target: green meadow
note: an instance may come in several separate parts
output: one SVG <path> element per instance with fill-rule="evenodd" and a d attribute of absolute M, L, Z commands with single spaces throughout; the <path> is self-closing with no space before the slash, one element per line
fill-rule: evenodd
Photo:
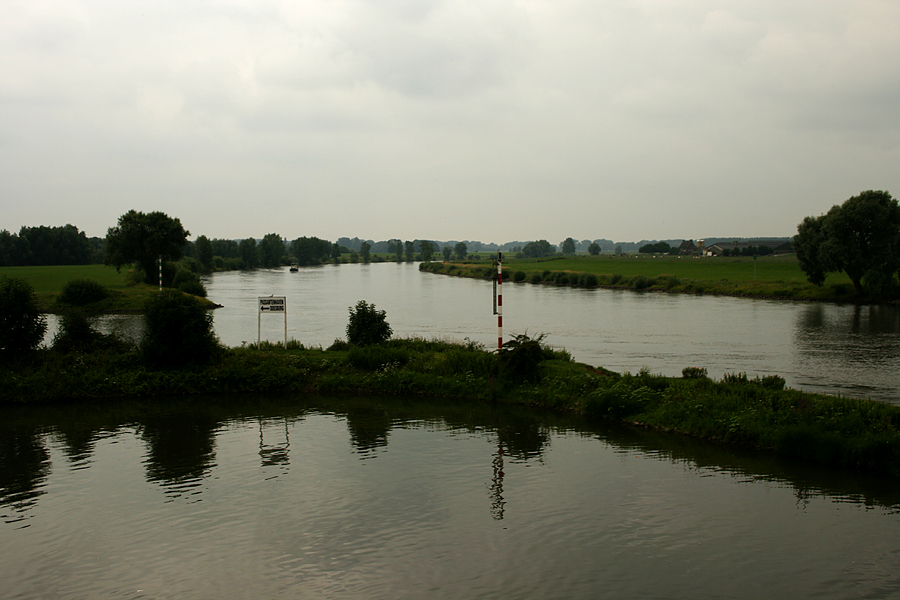
<path fill-rule="evenodd" d="M 131 282 L 130 274 L 125 269 L 118 273 L 114 267 L 94 264 L 88 265 L 34 266 L 0 267 L 0 277 L 20 278 L 26 280 L 34 289 L 42 312 L 54 313 L 59 311 L 56 300 L 66 283 L 73 280 L 91 279 L 97 281 L 109 291 L 109 297 L 90 306 L 91 312 L 102 313 L 118 313 L 141 312 L 149 299 L 158 291 L 157 287 L 141 283 L 137 284 Z M 203 298 L 204 302 L 212 303 Z"/>
<path fill-rule="evenodd" d="M 754 297 L 813 300 L 854 301 L 853 285 L 844 273 L 830 273 L 822 287 L 814 286 L 808 282 L 794 255 L 751 257 L 706 257 L 633 255 L 605 255 L 525 259 L 507 258 L 503 259 L 504 283 L 536 283 L 577 287 L 602 287 L 698 294 L 702 293 Z M 449 263 L 426 263 L 421 268 L 430 272 L 489 279 L 493 274 L 491 259 Z"/>

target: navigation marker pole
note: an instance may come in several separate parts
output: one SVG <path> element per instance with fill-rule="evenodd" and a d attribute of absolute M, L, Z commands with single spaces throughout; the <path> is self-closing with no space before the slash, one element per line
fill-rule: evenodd
<path fill-rule="evenodd" d="M 497 276 L 497 304 L 498 326 L 498 350 L 502 350 L 503 345 L 502 324 L 502 254 L 498 249 L 498 258 L 497 263 L 498 267 Z"/>

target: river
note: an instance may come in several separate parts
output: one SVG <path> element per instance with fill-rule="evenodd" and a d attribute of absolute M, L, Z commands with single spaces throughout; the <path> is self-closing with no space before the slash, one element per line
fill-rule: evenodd
<path fill-rule="evenodd" d="M 895 482 L 831 471 L 699 441 L 511 407 L 398 399 L 242 396 L 117 402 L 107 406 L 0 409 L 0 598 L 23 600 L 54 598 L 305 599 L 663 599 L 897 598 L 900 594 L 900 488 Z"/>

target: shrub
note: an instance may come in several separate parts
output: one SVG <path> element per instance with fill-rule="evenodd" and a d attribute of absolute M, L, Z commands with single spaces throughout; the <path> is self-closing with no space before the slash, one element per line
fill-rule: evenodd
<path fill-rule="evenodd" d="M 737 373 L 724 373 L 722 382 L 727 385 L 737 385 L 744 384 L 748 383 L 748 378 L 745 372 L 741 372 Z"/>
<path fill-rule="evenodd" d="M 132 348 L 131 344 L 112 335 L 105 335 L 93 329 L 87 316 L 80 309 L 70 309 L 61 315 L 59 329 L 53 339 L 53 350 L 64 353 L 76 351 L 81 352 L 91 352 L 97 350 L 110 349 L 125 353 Z"/>
<path fill-rule="evenodd" d="M 326 349 L 329 351 L 346 351 L 351 348 L 351 344 L 348 342 L 337 337 L 332 344 Z"/>
<path fill-rule="evenodd" d="M 33 289 L 25 279 L 3 277 L 0 281 L 0 353 L 6 354 L 35 349 L 40 344 L 46 331 L 47 325 L 44 318 L 41 314 L 37 299 Z"/>
<path fill-rule="evenodd" d="M 350 365 L 357 369 L 374 371 L 386 367 L 398 367 L 406 365 L 410 360 L 410 352 L 404 348 L 399 348 L 371 345 L 373 346 L 354 347 L 350 349 L 347 355 L 347 360 Z"/>
<path fill-rule="evenodd" d="M 107 290 L 98 281 L 90 279 L 74 279 L 66 283 L 63 287 L 59 297 L 60 301 L 73 306 L 84 306 L 88 304 L 106 299 L 109 295 Z"/>
<path fill-rule="evenodd" d="M 685 367 L 682 371 L 683 378 L 688 379 L 704 379 L 708 377 L 708 372 L 706 368 L 700 367 Z"/>
<path fill-rule="evenodd" d="M 516 282 L 523 282 L 526 278 L 526 273 L 523 271 L 519 270 L 514 273 L 513 277 L 513 281 Z"/>
<path fill-rule="evenodd" d="M 531 278 L 530 279 L 531 283 L 540 283 L 544 279 L 543 278 L 542 274 L 536 271 L 531 274 Z"/>
<path fill-rule="evenodd" d="M 393 332 L 386 319 L 386 314 L 384 310 L 378 311 L 374 304 L 369 304 L 361 299 L 355 306 L 349 308 L 350 316 L 346 330 L 348 342 L 353 345 L 362 346 L 380 344 L 389 340 Z"/>
<path fill-rule="evenodd" d="M 768 376 L 764 376 L 760 381 L 761 387 L 772 390 L 783 390 L 786 383 L 786 381 L 784 378 L 777 375 L 772 375 Z"/>
<path fill-rule="evenodd" d="M 583 283 L 583 287 L 596 287 L 598 284 L 598 279 L 596 275 L 590 273 L 585 275 Z"/>
<path fill-rule="evenodd" d="M 648 288 L 652 286 L 654 282 L 643 275 L 639 275 L 634 278 L 632 282 L 632 286 L 634 290 L 643 290 Z"/>
<path fill-rule="evenodd" d="M 208 296 L 206 290 L 197 274 L 187 269 L 183 269 L 179 268 L 174 275 L 172 287 L 173 287 L 185 293 L 197 296 L 204 297 Z"/>
<path fill-rule="evenodd" d="M 499 351 L 500 374 L 515 381 L 536 381 L 540 379 L 540 364 L 546 357 L 541 343 L 544 337 L 543 333 L 535 338 L 531 338 L 526 334 L 513 335 L 511 340 L 505 343 Z"/>
<path fill-rule="evenodd" d="M 175 366 L 206 363 L 216 356 L 220 348 L 212 328 L 213 315 L 194 298 L 172 289 L 165 289 L 148 302 L 145 314 L 145 330 L 141 345 L 142 356 L 146 362 L 158 366 Z"/>

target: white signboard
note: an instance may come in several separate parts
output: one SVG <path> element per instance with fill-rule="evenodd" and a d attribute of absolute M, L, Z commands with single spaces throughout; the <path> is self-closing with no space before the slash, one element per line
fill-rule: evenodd
<path fill-rule="evenodd" d="M 286 312 L 286 297 L 276 297 L 273 296 L 269 297 L 258 297 L 259 307 L 259 312 Z"/>
<path fill-rule="evenodd" d="M 281 297 L 270 296 L 266 297 L 258 297 L 258 345 L 260 344 L 261 338 L 261 313 L 278 313 L 283 315 L 284 321 L 284 336 L 285 344 L 287 344 L 287 330 L 286 297 Z"/>

